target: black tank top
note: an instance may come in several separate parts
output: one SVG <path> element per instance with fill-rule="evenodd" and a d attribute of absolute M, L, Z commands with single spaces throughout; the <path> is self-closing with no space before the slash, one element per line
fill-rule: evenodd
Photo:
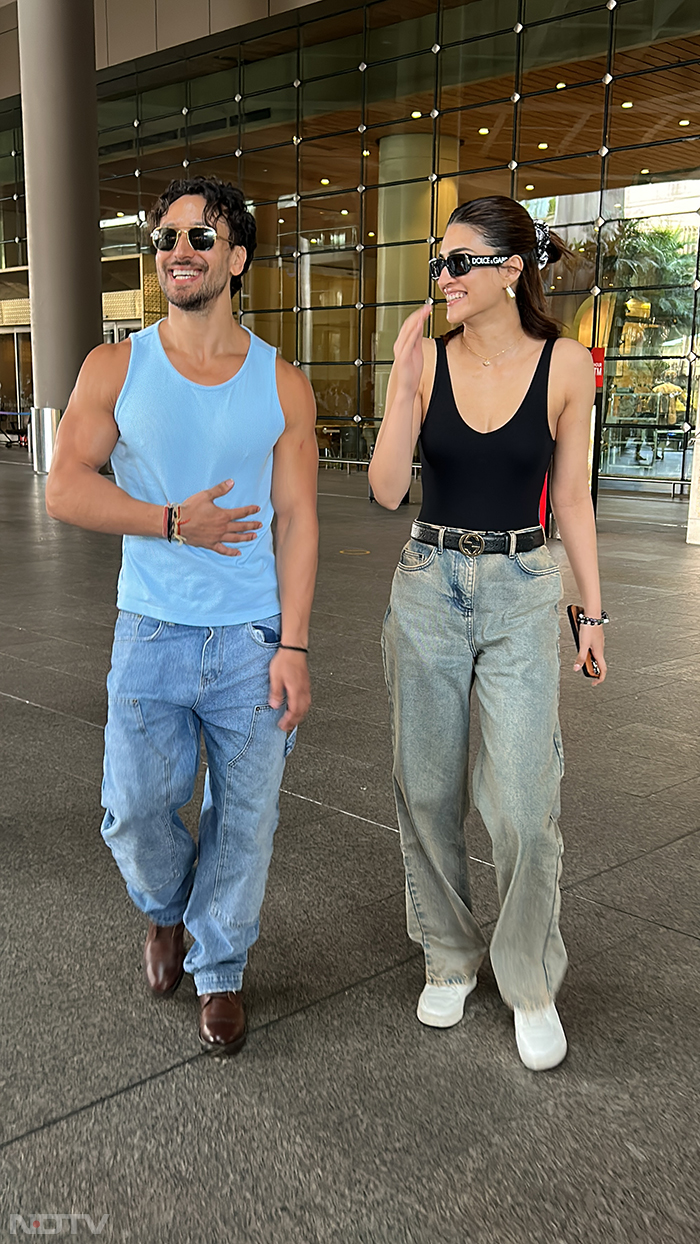
<path fill-rule="evenodd" d="M 545 341 L 531 384 L 520 407 L 507 423 L 489 433 L 479 433 L 465 423 L 456 406 L 448 365 L 445 339 L 436 340 L 437 353 L 435 377 L 431 397 L 419 438 L 422 469 L 423 501 L 419 519 L 431 524 L 483 531 L 515 530 L 535 526 L 539 523 L 539 502 L 555 443 L 548 423 L 548 381 L 554 340 Z"/>

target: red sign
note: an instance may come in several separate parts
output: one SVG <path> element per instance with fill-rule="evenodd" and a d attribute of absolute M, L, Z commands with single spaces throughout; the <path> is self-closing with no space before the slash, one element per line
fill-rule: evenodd
<path fill-rule="evenodd" d="M 603 388 L 603 375 L 604 369 L 605 351 L 604 347 L 592 347 L 590 352 L 593 358 L 596 382 L 596 388 Z"/>

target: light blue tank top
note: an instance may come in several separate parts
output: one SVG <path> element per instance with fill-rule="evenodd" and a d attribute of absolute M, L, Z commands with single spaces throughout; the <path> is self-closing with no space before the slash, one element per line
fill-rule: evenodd
<path fill-rule="evenodd" d="M 203 386 L 184 378 L 169 361 L 161 343 L 158 323 L 130 336 L 131 354 L 126 378 L 114 411 L 120 437 L 111 457 L 116 483 L 132 497 L 161 506 L 180 503 L 193 494 L 231 478 L 235 486 L 215 503 L 225 508 L 259 505 L 262 525 L 255 540 L 235 545 L 241 555 L 234 559 L 207 549 L 169 543 L 163 538 L 125 535 L 117 599 L 118 608 L 175 623 L 197 626 L 233 625 L 270 617 L 280 610 L 271 528 L 273 513 L 271 498 L 273 448 L 286 426 L 276 387 L 276 351 L 251 333 L 248 353 L 237 375 L 221 385 Z"/>

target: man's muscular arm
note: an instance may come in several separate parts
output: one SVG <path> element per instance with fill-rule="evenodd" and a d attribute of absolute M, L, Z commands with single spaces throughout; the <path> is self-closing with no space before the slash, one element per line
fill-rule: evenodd
<path fill-rule="evenodd" d="M 119 432 L 114 417 L 115 406 L 125 380 L 129 361 L 130 343 L 126 341 L 117 345 L 101 345 L 91 352 L 84 363 L 59 428 L 52 464 L 46 487 L 46 508 L 51 517 L 83 528 L 110 533 L 162 537 L 163 507 L 133 498 L 109 479 L 99 473 L 117 443 Z M 228 480 L 186 499 L 169 499 L 181 503 L 182 518 L 187 522 L 183 530 L 188 544 L 210 548 L 223 555 L 238 556 L 240 551 L 227 547 L 229 543 L 252 540 L 261 524 L 256 521 L 241 521 L 258 512 L 258 507 L 250 506 L 237 509 L 225 509 L 214 504 L 214 499 L 231 491 L 234 481 Z"/>
<path fill-rule="evenodd" d="M 287 427 L 275 446 L 272 485 L 272 502 L 276 517 L 275 547 L 282 616 L 282 644 L 302 648 L 308 647 L 308 631 L 317 569 L 318 523 L 316 511 L 318 452 L 315 430 L 315 403 L 312 389 L 304 374 L 283 360 L 277 359 L 277 382 L 279 395 Z M 282 730 L 290 730 L 306 717 L 311 701 L 307 660 L 304 653 L 281 648 L 270 663 L 270 704 L 277 709 L 287 698 L 287 710 L 280 722 Z"/>

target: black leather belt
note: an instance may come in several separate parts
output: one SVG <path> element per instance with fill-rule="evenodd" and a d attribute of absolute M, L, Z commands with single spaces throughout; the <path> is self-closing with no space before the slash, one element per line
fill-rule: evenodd
<path fill-rule="evenodd" d="M 412 538 L 429 545 L 459 550 L 466 556 L 474 557 L 492 553 L 509 554 L 529 551 L 541 546 L 546 542 L 542 526 L 518 532 L 482 532 L 453 528 L 440 528 L 419 522 L 414 522 L 411 531 Z"/>

